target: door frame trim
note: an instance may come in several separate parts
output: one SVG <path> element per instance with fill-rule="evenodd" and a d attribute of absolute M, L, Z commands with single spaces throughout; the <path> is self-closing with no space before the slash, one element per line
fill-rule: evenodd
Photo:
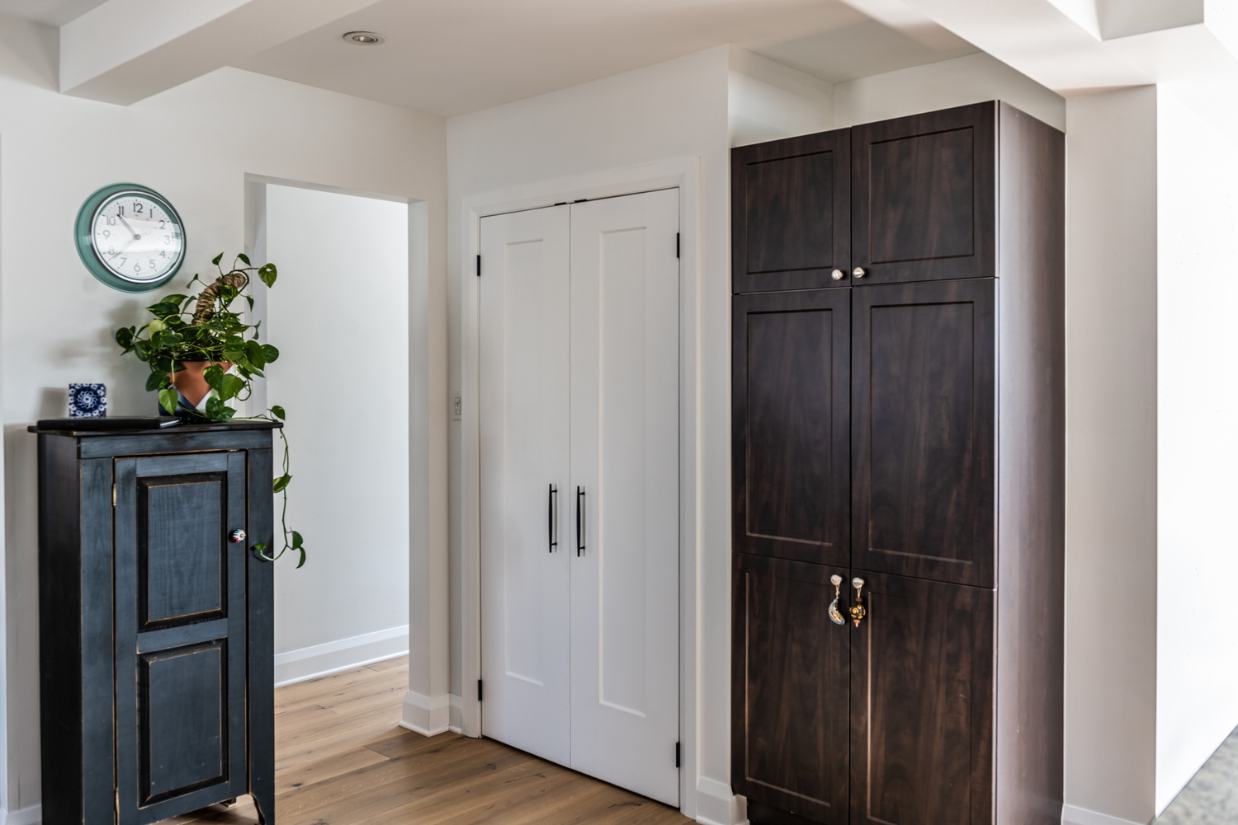
<path fill-rule="evenodd" d="M 704 409 L 699 394 L 700 376 L 698 334 L 703 282 L 700 243 L 700 159 L 693 156 L 680 156 L 634 166 L 582 174 L 467 196 L 462 199 L 459 247 L 463 252 L 456 271 L 461 297 L 461 477 L 459 482 L 461 567 L 459 592 L 451 594 L 460 603 L 461 696 L 451 696 L 451 729 L 471 737 L 481 736 L 481 705 L 472 689 L 481 675 L 480 448 L 480 418 L 479 319 L 480 281 L 474 267 L 480 248 L 480 221 L 483 217 L 586 199 L 613 197 L 671 188 L 679 189 L 680 272 L 679 491 L 679 709 L 682 758 L 679 781 L 680 811 L 694 820 L 697 812 L 699 748 L 696 721 L 702 652 L 698 631 L 698 599 L 701 557 L 698 523 L 704 516 L 700 499 L 699 437 Z"/>

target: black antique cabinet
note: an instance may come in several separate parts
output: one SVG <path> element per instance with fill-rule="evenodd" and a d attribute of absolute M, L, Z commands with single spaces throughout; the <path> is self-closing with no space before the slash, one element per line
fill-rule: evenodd
<path fill-rule="evenodd" d="M 38 435 L 41 704 L 44 825 L 142 825 L 251 793 L 264 823 L 274 823 L 272 567 L 249 551 L 255 542 L 271 543 L 273 533 L 271 423 L 245 422 L 225 425 L 187 425 L 167 430 L 100 432 L 30 428 Z"/>

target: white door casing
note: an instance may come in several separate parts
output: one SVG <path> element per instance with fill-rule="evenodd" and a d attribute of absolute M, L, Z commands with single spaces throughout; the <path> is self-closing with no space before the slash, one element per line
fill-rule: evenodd
<path fill-rule="evenodd" d="M 562 206 L 483 218 L 480 251 L 486 267 L 486 281 L 480 297 L 480 468 L 482 595 L 482 645 L 485 685 L 483 734 L 563 765 L 570 762 L 569 651 L 569 543 L 564 516 L 569 512 L 566 487 L 569 470 L 569 207 Z M 557 512 L 549 512 L 551 484 L 558 488 Z M 549 546 L 555 532 L 560 540 L 557 548 Z"/>
<path fill-rule="evenodd" d="M 679 263 L 676 252 L 679 206 L 676 189 L 574 204 L 571 215 L 571 478 L 573 496 L 580 490 L 583 549 L 571 558 L 571 768 L 675 806 L 679 804 L 679 778 L 674 755 L 679 732 L 679 623 L 678 334 Z"/>

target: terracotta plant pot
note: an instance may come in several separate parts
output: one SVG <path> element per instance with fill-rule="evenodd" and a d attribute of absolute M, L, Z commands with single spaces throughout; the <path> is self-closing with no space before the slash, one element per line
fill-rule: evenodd
<path fill-rule="evenodd" d="M 228 362 L 188 361 L 182 361 L 182 368 L 170 374 L 171 383 L 185 399 L 196 408 L 209 393 L 210 388 L 204 376 L 205 370 L 214 365 L 220 366 L 225 372 L 231 368 L 232 364 Z"/>

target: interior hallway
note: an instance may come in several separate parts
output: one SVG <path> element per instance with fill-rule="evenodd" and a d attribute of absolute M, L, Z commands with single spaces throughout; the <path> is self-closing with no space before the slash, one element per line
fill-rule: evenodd
<path fill-rule="evenodd" d="M 277 822 L 281 825 L 358 825 L 370 823 L 431 825 L 435 823 L 502 823 L 506 825 L 588 823 L 603 825 L 657 825 L 689 822 L 675 810 L 489 740 L 475 740 L 448 733 L 428 739 L 396 726 L 408 680 L 406 659 L 399 659 L 276 690 L 276 760 Z M 255 823 L 256 813 L 247 798 L 231 808 L 215 807 L 167 821 L 171 823 Z"/>

